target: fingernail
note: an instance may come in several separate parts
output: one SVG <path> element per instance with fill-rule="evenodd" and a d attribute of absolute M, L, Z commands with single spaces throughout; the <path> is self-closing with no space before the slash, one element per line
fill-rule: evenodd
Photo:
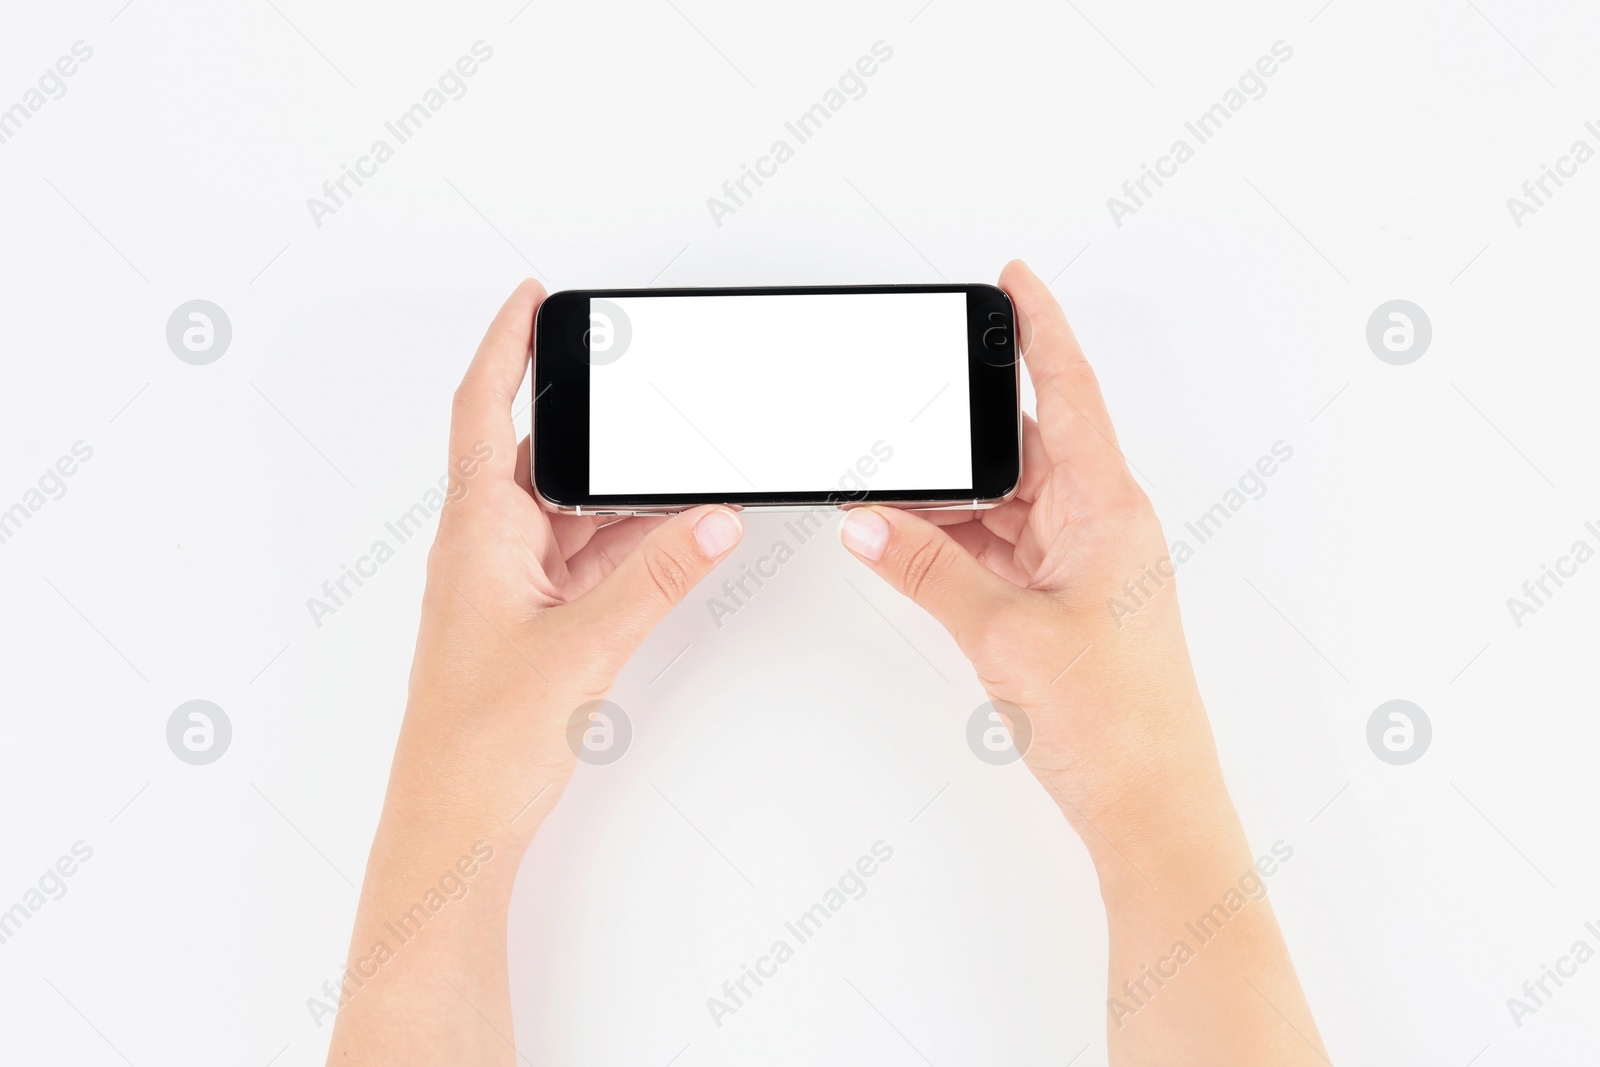
<path fill-rule="evenodd" d="M 890 530 L 887 522 L 876 510 L 859 508 L 847 512 L 840 529 L 840 536 L 846 547 L 869 561 L 876 561 L 881 557 L 887 542 Z"/>
<path fill-rule="evenodd" d="M 731 549 L 741 539 L 743 526 L 734 512 L 722 507 L 705 514 L 694 526 L 693 532 L 700 549 L 708 559 L 716 559 Z"/>

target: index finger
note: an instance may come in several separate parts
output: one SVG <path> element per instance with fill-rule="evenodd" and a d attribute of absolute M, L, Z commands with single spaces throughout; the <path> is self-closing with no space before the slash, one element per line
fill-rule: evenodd
<path fill-rule="evenodd" d="M 511 418 L 511 405 L 528 368 L 535 312 L 546 294 L 542 284 L 529 278 L 517 287 L 493 319 L 454 397 L 451 422 L 450 449 L 452 465 L 469 456 L 481 457 L 487 445 L 489 459 L 480 461 L 479 468 L 510 478 L 515 472 L 518 439 Z"/>
<path fill-rule="evenodd" d="M 1011 298 L 1021 318 L 1032 330 L 1023 355 L 1035 390 L 1039 431 L 1046 455 L 1054 463 L 1070 462 L 1083 463 L 1108 452 L 1120 463 L 1121 455 L 1097 380 L 1058 302 L 1045 284 L 1019 259 L 1005 266 L 999 284 Z"/>

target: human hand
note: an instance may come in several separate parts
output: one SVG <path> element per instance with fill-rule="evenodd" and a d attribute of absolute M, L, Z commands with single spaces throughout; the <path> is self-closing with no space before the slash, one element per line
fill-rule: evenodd
<path fill-rule="evenodd" d="M 1044 283 L 1019 261 L 1007 265 L 999 281 L 1018 309 L 1019 331 L 1037 399 L 1038 419 L 1024 418 L 1022 479 L 1016 497 L 993 510 L 918 515 L 890 508 L 861 508 L 850 511 L 841 532 L 847 546 L 892 585 L 929 611 L 954 637 L 1004 718 L 1019 708 L 1032 732 L 1023 757 L 1094 851 L 1104 848 L 1103 835 L 1137 831 L 1141 822 L 1182 815 L 1198 798 L 1214 799 L 1222 787 L 1211 737 L 1184 642 L 1170 559 L 1156 515 L 1118 447 L 1098 384 L 1061 309 Z"/>
<path fill-rule="evenodd" d="M 539 506 L 531 493 L 529 442 L 517 444 L 510 405 L 528 369 L 532 324 L 545 290 L 531 279 L 517 288 L 492 323 L 454 399 L 450 444 L 452 484 L 429 560 L 420 631 L 411 675 L 409 700 L 390 785 L 390 805 L 439 805 L 479 813 L 486 833 L 497 823 L 513 845 L 524 845 L 572 772 L 575 756 L 568 740 L 568 721 L 579 707 L 606 694 L 621 668 L 652 628 L 740 540 L 743 524 L 730 508 L 705 506 L 671 518 L 631 518 L 615 521 L 587 516 L 552 515 Z M 530 812 L 517 813 L 537 797 Z"/>
<path fill-rule="evenodd" d="M 983 512 L 914 514 L 885 508 L 852 509 L 840 530 L 846 545 L 887 581 L 929 611 L 954 636 L 1015 737 L 1032 733 L 1023 757 L 1083 839 L 1099 873 L 1110 933 L 1108 1020 L 1109 1061 L 1117 1067 L 1151 1063 L 1323 1063 L 1327 1059 L 1270 906 L 1264 899 L 1241 911 L 1221 910 L 1229 924 L 1193 958 L 1191 924 L 1258 871 L 1227 792 L 1183 636 L 1170 560 L 1156 516 L 1119 449 L 1095 377 L 1050 290 L 1025 266 L 1013 261 L 1000 278 L 1017 309 L 1039 417 L 1024 421 L 1022 479 L 1015 499 Z"/>
<path fill-rule="evenodd" d="M 506 914 L 520 858 L 569 778 L 576 758 L 568 727 L 583 704 L 601 698 L 649 630 L 739 541 L 743 525 L 728 507 L 702 507 L 668 519 L 602 520 L 545 513 L 530 493 L 528 441 L 517 444 L 510 408 L 528 367 L 534 315 L 545 291 L 531 279 L 518 287 L 495 318 L 455 396 L 450 439 L 450 484 L 432 549 L 407 704 L 382 815 L 368 863 L 345 974 L 328 989 L 339 1010 L 328 1063 L 513 1063 L 506 952 Z"/>

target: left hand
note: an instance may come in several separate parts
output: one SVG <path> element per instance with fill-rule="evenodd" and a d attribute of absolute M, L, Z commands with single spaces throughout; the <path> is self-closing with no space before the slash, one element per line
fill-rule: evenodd
<path fill-rule="evenodd" d="M 345 974 L 327 987 L 339 1010 L 328 1060 L 330 1064 L 514 1063 L 506 951 L 506 914 L 521 856 L 569 779 L 576 759 L 567 728 L 580 706 L 603 695 L 649 630 L 740 540 L 742 524 L 731 509 L 705 506 L 669 519 L 611 521 L 545 513 L 530 493 L 528 441 L 518 447 L 510 408 L 528 368 L 534 315 L 545 291 L 531 279 L 518 287 L 493 321 L 455 397 L 450 442 L 450 485 L 432 550 L 407 704 L 382 817 L 368 863 Z"/>
<path fill-rule="evenodd" d="M 532 326 L 545 290 L 530 279 L 518 287 L 493 321 L 455 396 L 450 441 L 451 486 L 432 548 L 407 710 L 390 781 L 388 814 L 400 816 L 446 811 L 460 824 L 449 829 L 524 848 L 573 771 L 575 756 L 568 740 L 568 722 L 579 707 L 606 694 L 625 663 L 657 622 L 739 542 L 743 527 L 734 510 L 709 505 L 669 518 L 606 519 L 547 513 L 531 492 L 529 442 L 517 443 L 510 408 L 529 366 Z"/>

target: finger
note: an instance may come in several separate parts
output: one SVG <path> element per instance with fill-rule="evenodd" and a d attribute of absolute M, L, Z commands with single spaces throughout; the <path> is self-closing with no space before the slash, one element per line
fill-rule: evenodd
<path fill-rule="evenodd" d="M 568 585 L 564 591 L 569 600 L 578 598 L 614 572 L 619 563 L 627 558 L 653 529 L 667 521 L 666 517 L 633 517 L 611 523 L 594 531 L 584 544 L 567 559 Z"/>
<path fill-rule="evenodd" d="M 1016 561 L 1014 545 L 991 530 L 985 522 L 974 521 L 969 523 L 946 528 L 945 533 L 982 565 L 998 576 L 1016 586 L 1023 587 L 1027 586 L 1028 578 Z"/>
<path fill-rule="evenodd" d="M 948 510 L 925 510 L 909 509 L 912 513 L 934 525 L 941 526 L 950 526 L 972 521 L 978 516 L 979 512 L 971 508 Z"/>
<path fill-rule="evenodd" d="M 561 561 L 568 560 L 585 546 L 594 533 L 605 524 L 622 521 L 594 515 L 576 515 L 560 513 L 549 515 L 548 520 L 554 536 L 554 551 Z M 518 448 L 515 475 L 515 480 L 520 487 L 531 495 L 530 461 L 531 436 L 524 436 Z"/>
<path fill-rule="evenodd" d="M 1015 545 L 1027 525 L 1033 509 L 1033 504 L 1019 498 L 1015 498 L 1003 505 L 980 513 L 975 517 L 978 523 L 1010 544 Z"/>
<path fill-rule="evenodd" d="M 611 663 L 618 669 L 662 618 L 738 543 L 743 533 L 743 524 L 731 508 L 709 505 L 674 516 L 650 531 L 633 552 L 616 561 L 614 570 L 572 605 L 583 612 L 593 632 L 607 634 Z"/>
<path fill-rule="evenodd" d="M 1024 414 L 1022 434 L 1023 458 L 1017 498 L 1031 503 L 1036 500 L 1048 476 L 1051 464 L 1043 442 L 1038 423 L 1032 416 Z"/>
<path fill-rule="evenodd" d="M 519 486 L 532 495 L 531 470 L 531 434 L 523 437 L 517 447 L 514 479 Z M 513 425 L 513 433 L 516 431 Z"/>
<path fill-rule="evenodd" d="M 1000 283 L 1031 330 L 1024 356 L 1034 387 L 1042 445 L 1053 463 L 1104 462 L 1108 452 L 1119 464 L 1122 458 L 1097 380 L 1058 302 L 1048 288 L 1021 260 L 1011 261 L 1002 272 Z"/>
<path fill-rule="evenodd" d="M 1020 511 L 1021 515 L 1019 522 L 1025 522 L 1031 504 L 1017 496 L 1004 504 L 991 508 L 979 510 L 971 509 L 924 511 L 908 509 L 910 513 L 938 527 L 948 528 L 967 523 L 980 522 L 1006 537 L 1005 531 L 1014 524 L 1010 516 Z M 997 525 L 994 519 L 1002 515 L 1006 516 L 1005 523 Z"/>
<path fill-rule="evenodd" d="M 487 331 L 457 391 L 453 403 L 450 448 L 453 463 L 462 456 L 481 455 L 487 446 L 489 457 L 480 464 L 487 472 L 513 478 L 516 468 L 517 439 L 511 418 L 511 405 L 528 367 L 534 315 L 546 292 L 536 280 L 529 279 L 520 284 L 499 311 Z"/>
<path fill-rule="evenodd" d="M 992 612 L 1014 599 L 1019 591 L 982 565 L 940 528 L 915 515 L 889 508 L 867 507 L 849 510 L 839 532 L 845 545 L 892 586 L 932 614 L 964 648 L 968 644 L 964 638 L 985 625 Z"/>
<path fill-rule="evenodd" d="M 947 529 L 969 523 L 980 523 L 1007 540 L 1014 542 L 1027 520 L 1033 504 L 1019 495 L 1001 505 L 983 510 L 967 509 L 931 511 L 921 511 L 910 508 L 910 513 L 936 526 Z"/>
<path fill-rule="evenodd" d="M 587 516 L 559 514 L 550 516 L 550 521 L 560 559 L 569 560 L 584 547 L 608 519 L 598 516 Z"/>

